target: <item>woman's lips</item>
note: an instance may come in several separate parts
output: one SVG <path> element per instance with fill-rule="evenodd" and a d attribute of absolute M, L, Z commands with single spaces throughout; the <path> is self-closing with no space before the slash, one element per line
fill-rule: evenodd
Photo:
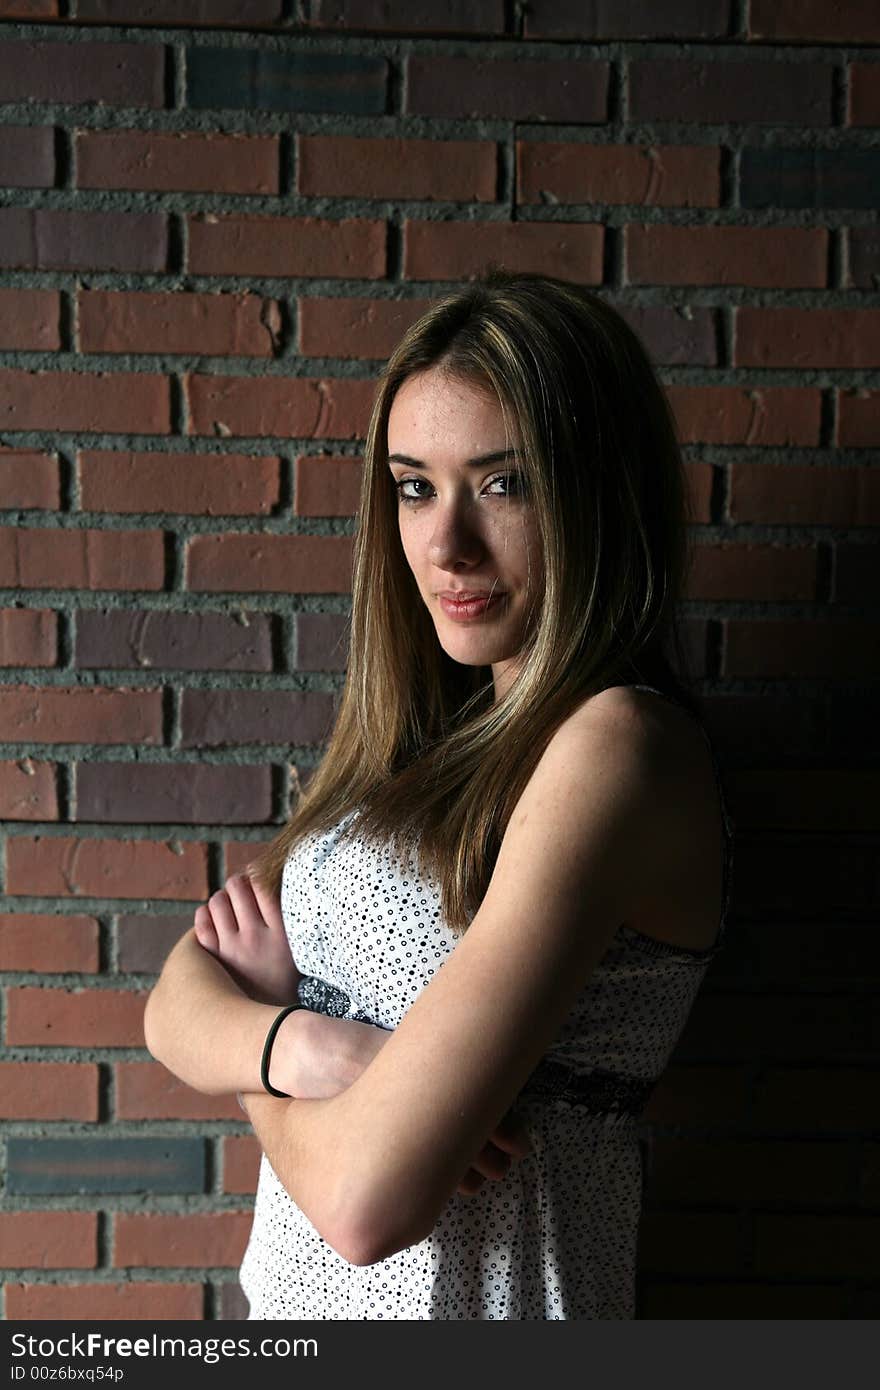
<path fill-rule="evenodd" d="M 466 622 L 483 616 L 487 611 L 494 611 L 506 594 L 497 593 L 492 596 L 456 602 L 444 595 L 439 595 L 441 607 L 444 613 L 455 621 Z"/>

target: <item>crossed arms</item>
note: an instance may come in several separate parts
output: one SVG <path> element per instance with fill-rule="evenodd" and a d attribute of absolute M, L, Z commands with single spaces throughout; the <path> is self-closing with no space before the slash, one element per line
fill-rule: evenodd
<path fill-rule="evenodd" d="M 248 998 L 192 932 L 176 946 L 147 1005 L 147 1045 L 173 1072 L 202 1089 L 246 1091 L 247 1110 L 270 1164 L 296 1203 L 332 1247 L 352 1263 L 371 1264 L 425 1238 L 553 1040 L 622 921 L 637 914 L 649 887 L 661 882 L 669 845 L 658 831 L 657 806 L 668 804 L 669 760 L 654 725 L 629 706 L 597 696 L 557 729 L 513 812 L 485 898 L 468 931 L 367 1065 L 352 1066 L 343 1043 L 334 1064 L 359 1074 L 336 1094 L 285 1101 L 258 1093 L 261 1044 L 278 1007 Z M 320 1017 L 300 1009 L 288 1018 L 279 1033 L 281 1070 L 296 1053 L 295 1032 L 302 1040 Z M 270 1079 L 280 1090 L 286 1087 L 273 1066 Z"/>

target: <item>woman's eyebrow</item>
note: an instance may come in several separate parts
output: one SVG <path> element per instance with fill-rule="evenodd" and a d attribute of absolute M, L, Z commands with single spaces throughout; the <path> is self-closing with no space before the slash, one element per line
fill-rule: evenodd
<path fill-rule="evenodd" d="M 513 448 L 496 451 L 467 460 L 465 466 L 474 468 L 481 467 L 505 460 L 509 458 L 519 456 L 521 451 Z M 397 463 L 416 468 L 424 468 L 429 466 L 423 462 L 401 453 L 388 454 L 387 463 Z"/>

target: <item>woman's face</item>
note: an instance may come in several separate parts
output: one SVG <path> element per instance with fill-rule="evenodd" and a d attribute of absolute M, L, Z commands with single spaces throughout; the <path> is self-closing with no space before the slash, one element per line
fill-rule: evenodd
<path fill-rule="evenodd" d="M 395 396 L 387 423 L 389 467 L 398 491 L 399 529 L 404 552 L 442 646 L 452 659 L 466 665 L 491 665 L 497 700 L 515 678 L 524 637 L 542 589 L 541 549 L 535 513 L 518 480 L 517 442 L 506 439 L 501 407 L 493 393 L 435 367 L 407 378 Z M 485 596 L 469 606 L 451 601 L 452 594 Z"/>

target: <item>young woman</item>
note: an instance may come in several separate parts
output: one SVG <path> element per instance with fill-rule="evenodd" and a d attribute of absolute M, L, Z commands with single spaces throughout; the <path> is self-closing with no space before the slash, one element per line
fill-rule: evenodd
<path fill-rule="evenodd" d="M 635 1121 L 676 1044 L 708 962 L 720 946 L 729 895 L 732 833 L 711 748 L 693 699 L 679 683 L 675 610 L 687 561 L 683 472 L 665 399 L 639 342 L 617 313 L 581 287 L 546 277 L 493 272 L 436 305 L 408 332 L 385 368 L 369 428 L 355 557 L 349 667 L 330 746 L 289 824 L 248 876 L 235 876 L 196 913 L 195 926 L 173 951 L 147 1006 L 147 1045 L 176 1075 L 205 1092 L 238 1091 L 264 1151 L 252 1232 L 240 1277 L 255 1319 L 630 1319 L 642 1177 Z"/>

